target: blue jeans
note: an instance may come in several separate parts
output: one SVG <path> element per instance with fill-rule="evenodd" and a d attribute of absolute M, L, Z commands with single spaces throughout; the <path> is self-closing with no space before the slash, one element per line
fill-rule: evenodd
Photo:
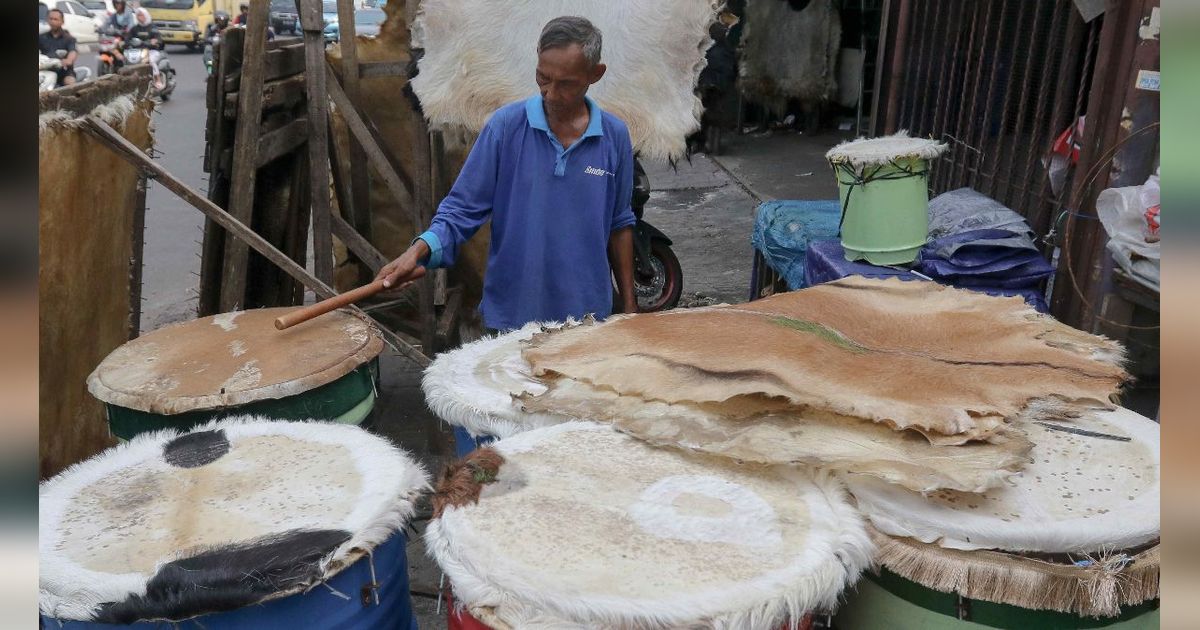
<path fill-rule="evenodd" d="M 496 439 L 492 436 L 487 436 L 473 437 L 462 427 L 454 426 L 455 446 L 455 454 L 457 458 L 462 458 L 479 447 L 489 444 Z"/>

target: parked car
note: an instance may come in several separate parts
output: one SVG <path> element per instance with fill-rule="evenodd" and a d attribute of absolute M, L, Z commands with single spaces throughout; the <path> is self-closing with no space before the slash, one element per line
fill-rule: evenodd
<path fill-rule="evenodd" d="M 387 15 L 381 10 L 373 9 L 360 9 L 355 12 L 354 19 L 355 32 L 359 35 L 375 36 L 379 34 L 381 26 Z M 324 37 L 327 43 L 340 41 L 340 30 L 339 23 L 336 19 L 328 24 L 324 30 Z"/>
<path fill-rule="evenodd" d="M 39 0 L 39 33 L 44 32 L 49 29 L 46 19 L 50 9 L 57 9 L 63 12 L 64 18 L 63 28 L 76 38 L 77 43 L 95 43 L 99 40 L 94 17 L 88 9 L 74 0 Z"/>
<path fill-rule="evenodd" d="M 300 32 L 300 26 L 294 0 L 271 0 L 269 12 L 269 22 L 277 34 L 281 34 L 285 32 L 295 34 Z"/>
<path fill-rule="evenodd" d="M 325 27 L 331 23 L 337 21 L 338 17 L 338 9 L 336 0 L 323 0 L 322 7 L 322 15 Z"/>
<path fill-rule="evenodd" d="M 98 29 L 102 29 L 109 17 L 114 11 L 112 0 L 78 0 L 92 14 L 94 22 Z"/>

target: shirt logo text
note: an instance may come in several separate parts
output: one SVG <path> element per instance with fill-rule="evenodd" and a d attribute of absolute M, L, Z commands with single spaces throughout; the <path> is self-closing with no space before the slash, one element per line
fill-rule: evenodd
<path fill-rule="evenodd" d="M 595 167 L 591 166 L 587 166 L 584 171 L 586 174 L 598 176 L 615 176 L 615 174 L 611 172 Z"/>

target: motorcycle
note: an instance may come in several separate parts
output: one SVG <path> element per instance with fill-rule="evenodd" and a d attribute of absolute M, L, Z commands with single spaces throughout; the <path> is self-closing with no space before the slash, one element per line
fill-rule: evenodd
<path fill-rule="evenodd" d="M 209 76 L 213 73 L 214 52 L 220 42 L 220 33 L 215 33 L 206 44 L 203 54 L 203 63 Z"/>
<path fill-rule="evenodd" d="M 682 294 L 683 282 L 682 267 L 671 248 L 672 242 L 667 235 L 644 220 L 644 207 L 650 196 L 650 186 L 649 179 L 640 161 L 635 158 L 634 169 L 634 183 L 631 204 L 637 221 L 634 227 L 634 285 L 639 312 L 653 312 L 667 310 L 676 307 Z M 614 312 L 622 312 L 621 304 L 614 289 Z"/>
<path fill-rule="evenodd" d="M 66 50 L 58 50 L 54 58 L 39 53 L 39 92 L 50 91 L 59 86 L 57 70 L 62 67 L 62 61 L 68 54 Z M 81 66 L 74 68 L 74 74 L 77 82 L 88 81 L 91 77 L 91 70 Z"/>
<path fill-rule="evenodd" d="M 123 63 L 115 53 L 120 50 L 123 42 L 120 34 L 111 28 L 106 28 L 100 33 L 98 45 L 97 77 L 115 73 L 120 69 Z"/>
<path fill-rule="evenodd" d="M 162 87 L 158 87 L 157 81 L 153 82 L 154 90 L 154 95 L 165 101 L 169 100 L 170 94 L 174 91 L 176 83 L 176 72 L 170 63 L 165 51 L 160 51 L 156 65 L 162 77 Z M 150 63 L 151 51 L 140 38 L 134 37 L 128 41 L 123 53 L 127 64 Z"/>

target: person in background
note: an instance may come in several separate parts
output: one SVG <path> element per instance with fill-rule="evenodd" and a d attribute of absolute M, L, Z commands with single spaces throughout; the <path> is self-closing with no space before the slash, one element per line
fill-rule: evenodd
<path fill-rule="evenodd" d="M 136 22 L 126 34 L 125 46 L 129 46 L 131 41 L 136 38 L 141 40 L 141 47 L 147 49 L 146 62 L 151 66 L 156 89 L 162 89 L 164 78 L 158 66 L 158 62 L 160 58 L 160 52 L 165 46 L 160 33 L 153 25 L 151 15 L 147 9 L 140 7 L 135 11 Z"/>
<path fill-rule="evenodd" d="M 239 7 L 239 15 L 234 18 L 233 24 L 237 26 L 247 27 L 249 16 L 248 17 L 249 3 L 242 3 Z M 272 41 L 275 37 L 275 33 L 272 27 L 268 23 L 267 30 L 267 41 Z"/>
<path fill-rule="evenodd" d="M 109 17 L 106 28 L 115 34 L 123 36 L 135 23 L 135 18 L 134 9 L 127 4 L 126 0 L 113 0 L 113 11 Z"/>
<path fill-rule="evenodd" d="M 63 12 L 58 9 L 50 9 L 47 15 L 47 22 L 49 30 L 39 35 L 39 49 L 41 54 L 53 59 L 58 58 L 58 51 L 66 51 L 66 56 L 61 59 L 61 66 L 54 70 L 58 74 L 57 85 L 70 85 L 75 83 L 74 64 L 77 59 L 76 40 L 68 31 L 63 28 L 64 18 Z"/>

